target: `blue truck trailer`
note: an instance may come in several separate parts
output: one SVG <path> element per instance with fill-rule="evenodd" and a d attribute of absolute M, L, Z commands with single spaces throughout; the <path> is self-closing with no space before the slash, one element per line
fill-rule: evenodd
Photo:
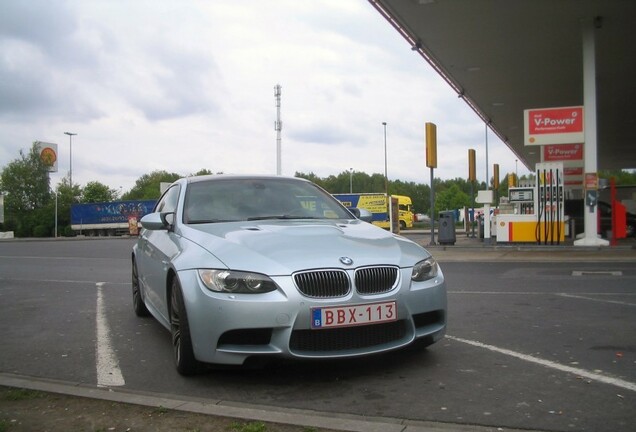
<path fill-rule="evenodd" d="M 151 212 L 156 204 L 156 200 L 133 200 L 129 201 L 120 201 L 93 203 L 72 204 L 71 209 L 71 227 L 78 235 L 95 236 L 111 236 L 129 234 L 136 234 L 138 222 L 143 216 Z"/>

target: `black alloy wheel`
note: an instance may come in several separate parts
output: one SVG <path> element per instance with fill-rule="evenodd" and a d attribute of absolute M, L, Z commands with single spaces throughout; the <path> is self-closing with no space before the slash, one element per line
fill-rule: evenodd
<path fill-rule="evenodd" d="M 171 289 L 170 322 L 175 365 L 178 372 L 183 375 L 191 375 L 199 372 L 199 363 L 194 356 L 188 320 L 183 298 L 183 294 L 177 277 L 175 276 L 172 281 Z"/>

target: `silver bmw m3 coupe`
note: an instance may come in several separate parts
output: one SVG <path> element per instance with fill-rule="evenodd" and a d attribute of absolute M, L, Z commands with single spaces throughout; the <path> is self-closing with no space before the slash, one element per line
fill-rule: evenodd
<path fill-rule="evenodd" d="M 374 354 L 404 347 L 416 342 L 429 345 L 443 337 L 446 329 L 447 309 L 446 285 L 442 271 L 428 251 L 413 242 L 359 219 L 361 211 L 345 208 L 325 190 L 306 180 L 276 176 L 239 176 L 214 175 L 179 179 L 164 192 L 153 212 L 140 219 L 142 230 L 132 252 L 132 290 L 134 311 L 139 316 L 152 315 L 171 332 L 176 368 L 182 375 L 194 374 L 205 363 L 241 365 L 250 357 L 261 356 L 310 359 L 341 358 Z"/>

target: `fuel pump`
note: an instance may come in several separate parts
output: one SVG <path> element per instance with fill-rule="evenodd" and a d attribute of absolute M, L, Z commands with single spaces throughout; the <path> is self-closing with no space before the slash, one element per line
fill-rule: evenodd
<path fill-rule="evenodd" d="M 559 244 L 564 238 L 565 233 L 564 224 L 564 217 L 563 168 L 563 163 L 540 163 L 536 165 L 536 185 L 535 204 L 536 220 L 535 237 L 538 244 Z"/>
<path fill-rule="evenodd" d="M 514 214 L 521 215 L 530 215 L 535 213 L 534 208 L 535 202 L 534 198 L 535 186 L 529 187 L 521 187 L 509 188 L 509 201 L 513 208 Z"/>
<path fill-rule="evenodd" d="M 505 206 L 500 206 L 497 222 L 496 238 L 498 242 L 519 242 L 558 245 L 565 239 L 563 162 L 555 163 L 541 163 L 536 165 L 536 181 L 518 187 L 509 189 L 509 203 Z"/>

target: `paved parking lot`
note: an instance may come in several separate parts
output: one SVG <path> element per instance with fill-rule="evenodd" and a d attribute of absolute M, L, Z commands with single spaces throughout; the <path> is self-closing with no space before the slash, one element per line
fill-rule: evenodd
<path fill-rule="evenodd" d="M 610 251 L 550 251 L 534 248 L 431 247 L 431 251 L 441 261 L 449 286 L 449 325 L 447 338 L 426 350 L 411 349 L 361 360 L 321 363 L 275 363 L 257 369 L 213 370 L 189 380 L 177 375 L 172 364 L 169 334 L 152 319 L 143 320 L 133 316 L 130 299 L 129 251 L 132 239 L 41 242 L 0 242 L 0 325 L 6 330 L 0 360 L 0 383 L 15 379 L 35 383 L 54 381 L 64 388 L 88 390 L 97 396 L 102 394 L 169 399 L 173 401 L 196 401 L 198 406 L 232 410 L 245 409 L 246 416 L 265 413 L 302 418 L 370 420 L 384 431 L 390 425 L 428 430 L 509 430 L 513 428 L 552 431 L 631 431 L 636 421 L 636 314 L 636 270 L 634 253 L 628 246 L 617 253 Z M 104 384 L 104 373 L 97 366 L 104 344 L 109 346 L 115 362 L 105 376 L 119 370 L 122 380 Z M 98 330 L 100 319 L 106 327 L 107 345 Z M 356 422 L 341 422 L 354 431 Z M 112 390 L 102 393 L 98 384 Z"/>

